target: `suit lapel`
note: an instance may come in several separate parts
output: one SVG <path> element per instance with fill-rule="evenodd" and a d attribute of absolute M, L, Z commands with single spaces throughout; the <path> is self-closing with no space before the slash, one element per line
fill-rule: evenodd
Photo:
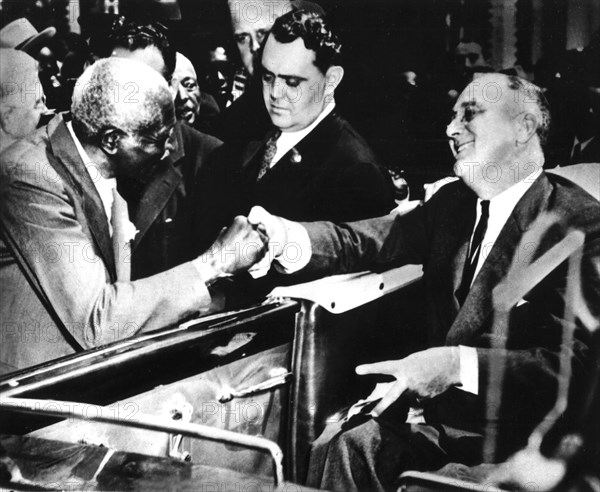
<path fill-rule="evenodd" d="M 144 191 L 138 207 L 136 207 L 136 214 L 133 218 L 133 222 L 138 230 L 136 235 L 132 244 L 132 251 L 136 248 L 150 227 L 167 204 L 171 196 L 178 187 L 183 179 L 182 173 L 178 170 L 175 164 L 185 156 L 182 134 L 179 121 L 175 128 L 174 134 L 176 138 L 177 149 L 166 158 L 160 169 L 155 175 Z"/>
<path fill-rule="evenodd" d="M 469 339 L 477 330 L 481 329 L 493 310 L 492 295 L 492 290 L 506 275 L 515 254 L 524 254 L 516 251 L 522 236 L 538 215 L 546 209 L 551 189 L 551 185 L 543 173 L 520 200 L 506 222 L 474 281 L 465 301 L 449 331 L 446 340 L 446 344 L 453 345 Z M 463 266 L 466 258 L 462 257 Z"/>
<path fill-rule="evenodd" d="M 339 123 L 335 111 L 328 115 L 304 138 L 296 144 L 296 146 L 285 154 L 277 165 L 300 165 L 304 167 L 310 167 L 319 166 L 328 158 L 325 154 L 327 148 L 332 148 L 334 140 L 339 138 Z"/>
<path fill-rule="evenodd" d="M 60 115 L 48 125 L 49 140 L 52 153 L 56 158 L 54 162 L 56 170 L 73 184 L 76 190 L 80 195 L 83 210 L 88 222 L 89 229 L 94 239 L 105 264 L 112 278 L 116 278 L 115 266 L 111 239 L 106 214 L 99 195 L 85 166 L 81 159 L 67 127 Z"/>

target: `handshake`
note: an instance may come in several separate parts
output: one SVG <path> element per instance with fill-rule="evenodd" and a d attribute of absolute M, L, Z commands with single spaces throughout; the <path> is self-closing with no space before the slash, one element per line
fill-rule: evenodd
<path fill-rule="evenodd" d="M 209 249 L 195 261 L 206 282 L 215 278 L 249 271 L 255 278 L 265 275 L 268 271 L 273 260 L 281 256 L 288 243 L 288 228 L 292 223 L 280 217 L 272 215 L 260 206 L 254 206 L 247 217 L 237 216 L 229 228 L 223 228 L 217 238 Z"/>

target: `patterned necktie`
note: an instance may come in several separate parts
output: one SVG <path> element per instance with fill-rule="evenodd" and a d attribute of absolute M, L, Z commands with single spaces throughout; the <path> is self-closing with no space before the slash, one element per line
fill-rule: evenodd
<path fill-rule="evenodd" d="M 281 130 L 274 130 L 272 134 L 265 144 L 264 152 L 261 161 L 261 163 L 257 177 L 257 181 L 260 181 L 265 174 L 269 171 L 271 163 L 277 151 L 277 141 L 281 134 Z"/>
<path fill-rule="evenodd" d="M 483 200 L 481 203 L 481 216 L 474 233 L 468 256 L 465 263 L 461 284 L 456 294 L 461 306 L 464 302 L 471 287 L 471 286 L 477 266 L 482 248 L 482 242 L 488 227 L 489 213 L 489 200 Z"/>

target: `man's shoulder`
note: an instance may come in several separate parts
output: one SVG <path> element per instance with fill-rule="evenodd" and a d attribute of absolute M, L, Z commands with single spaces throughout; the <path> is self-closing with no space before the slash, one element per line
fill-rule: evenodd
<path fill-rule="evenodd" d="M 4 178 L 9 180 L 14 176 L 31 174 L 34 169 L 39 168 L 40 170 L 44 167 L 48 166 L 48 136 L 45 128 L 40 128 L 26 137 L 14 142 L 0 154 L 0 172 Z"/>
<path fill-rule="evenodd" d="M 597 229 L 600 228 L 600 201 L 590 193 L 591 189 L 585 189 L 579 184 L 583 184 L 586 188 L 591 185 L 591 187 L 600 187 L 600 180 L 594 183 L 582 182 L 569 177 L 550 172 L 545 174 L 552 187 L 552 196 L 549 208 L 564 218 L 572 222 L 573 226 L 595 225 Z"/>
<path fill-rule="evenodd" d="M 186 153 L 191 152 L 197 152 L 199 151 L 209 153 L 213 150 L 222 145 L 223 142 L 214 136 L 201 132 L 183 123 L 177 123 L 180 125 L 181 133 L 184 145 L 184 149 Z"/>
<path fill-rule="evenodd" d="M 325 142 L 332 147 L 335 152 L 343 156 L 351 161 L 377 162 L 376 156 L 368 144 L 364 139 L 347 120 L 336 111 L 334 111 L 323 120 L 315 129 L 317 135 L 321 134 L 320 142 Z"/>

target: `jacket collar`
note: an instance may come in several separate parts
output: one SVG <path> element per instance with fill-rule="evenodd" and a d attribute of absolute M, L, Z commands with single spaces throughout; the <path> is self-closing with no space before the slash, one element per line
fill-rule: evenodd
<path fill-rule="evenodd" d="M 50 159 L 51 164 L 64 179 L 71 184 L 80 196 L 84 212 L 88 222 L 89 228 L 112 279 L 116 279 L 116 275 L 112 243 L 108 223 L 101 199 L 83 162 L 80 157 L 74 142 L 65 123 L 62 115 L 58 115 L 47 125 L 47 131 L 51 153 L 57 159 Z"/>

